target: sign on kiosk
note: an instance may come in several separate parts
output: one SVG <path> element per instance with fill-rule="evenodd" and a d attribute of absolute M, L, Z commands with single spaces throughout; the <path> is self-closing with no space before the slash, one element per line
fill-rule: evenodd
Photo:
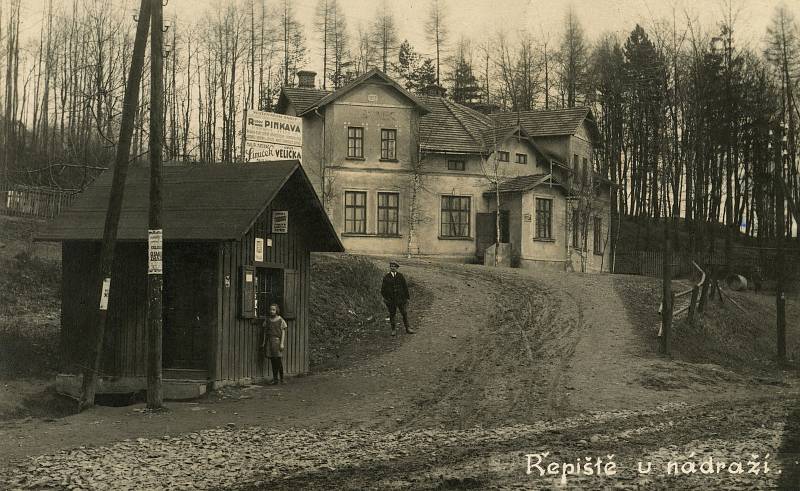
<path fill-rule="evenodd" d="M 272 210 L 272 225 L 271 230 L 273 234 L 283 234 L 288 233 L 288 210 Z"/>
<path fill-rule="evenodd" d="M 302 118 L 264 111 L 248 110 L 245 114 L 245 156 L 248 161 L 264 161 L 296 159 L 301 161 L 302 145 Z"/>

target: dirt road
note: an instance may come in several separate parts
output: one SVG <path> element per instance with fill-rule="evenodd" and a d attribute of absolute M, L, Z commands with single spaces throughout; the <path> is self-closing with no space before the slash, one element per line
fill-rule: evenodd
<path fill-rule="evenodd" d="M 382 339 L 396 348 L 345 367 L 291 380 L 287 387 L 251 386 L 192 403 L 171 403 L 169 413 L 147 414 L 141 406 L 106 408 L 51 421 L 16 421 L 0 425 L 0 462 L 14 461 L 0 470 L 0 481 L 14 487 L 148 488 L 153 487 L 276 489 L 394 488 L 401 489 L 522 488 L 749 489 L 795 484 L 794 441 L 800 438 L 792 412 L 798 391 L 794 378 L 777 372 L 768 382 L 714 365 L 690 364 L 660 359 L 652 354 L 638 328 L 630 322 L 615 284 L 625 278 L 544 271 L 492 269 L 468 265 L 419 262 L 402 266 L 405 274 L 424 286 L 432 297 L 428 309 L 410 309 L 419 334 Z M 650 473 L 638 472 L 638 462 L 651 467 Z M 760 473 L 747 472 L 756 461 Z"/>

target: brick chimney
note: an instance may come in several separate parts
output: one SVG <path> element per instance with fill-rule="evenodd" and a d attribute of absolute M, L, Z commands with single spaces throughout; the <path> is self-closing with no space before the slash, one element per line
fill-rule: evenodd
<path fill-rule="evenodd" d="M 305 70 L 297 71 L 298 81 L 298 87 L 305 88 L 315 88 L 315 82 L 316 72 L 312 71 Z"/>
<path fill-rule="evenodd" d="M 432 84 L 427 86 L 424 90 L 424 94 L 428 96 L 439 97 L 444 97 L 446 92 L 446 88 L 436 84 Z"/>

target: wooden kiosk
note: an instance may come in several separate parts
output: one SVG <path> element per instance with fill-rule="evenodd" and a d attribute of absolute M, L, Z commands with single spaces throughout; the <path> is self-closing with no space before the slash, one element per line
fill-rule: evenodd
<path fill-rule="evenodd" d="M 267 378 L 269 368 L 260 351 L 262 318 L 267 317 L 270 303 L 278 303 L 289 326 L 284 366 L 288 375 L 309 371 L 308 314 L 311 251 L 342 252 L 343 247 L 300 164 L 296 160 L 264 163 L 165 166 L 163 173 L 164 289 L 163 367 L 165 398 L 190 398 L 222 385 L 248 383 Z M 132 168 L 127 178 L 112 277 L 103 365 L 97 393 L 121 393 L 146 390 L 146 330 L 147 230 L 149 169 Z M 61 372 L 57 386 L 64 393 L 78 395 L 88 350 L 87 324 L 99 298 L 94 279 L 111 185 L 111 172 L 106 172 L 36 240 L 62 242 Z"/>

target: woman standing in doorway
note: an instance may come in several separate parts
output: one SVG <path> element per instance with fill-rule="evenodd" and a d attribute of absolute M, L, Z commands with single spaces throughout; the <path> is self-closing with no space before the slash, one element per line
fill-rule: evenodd
<path fill-rule="evenodd" d="M 270 359 L 273 375 L 273 379 L 272 384 L 284 383 L 284 377 L 282 361 L 282 356 L 285 346 L 287 323 L 279 314 L 279 305 L 272 303 L 269 310 L 270 314 L 269 318 L 264 321 L 263 326 L 265 331 L 263 339 L 262 346 L 266 351 L 266 356 Z"/>

